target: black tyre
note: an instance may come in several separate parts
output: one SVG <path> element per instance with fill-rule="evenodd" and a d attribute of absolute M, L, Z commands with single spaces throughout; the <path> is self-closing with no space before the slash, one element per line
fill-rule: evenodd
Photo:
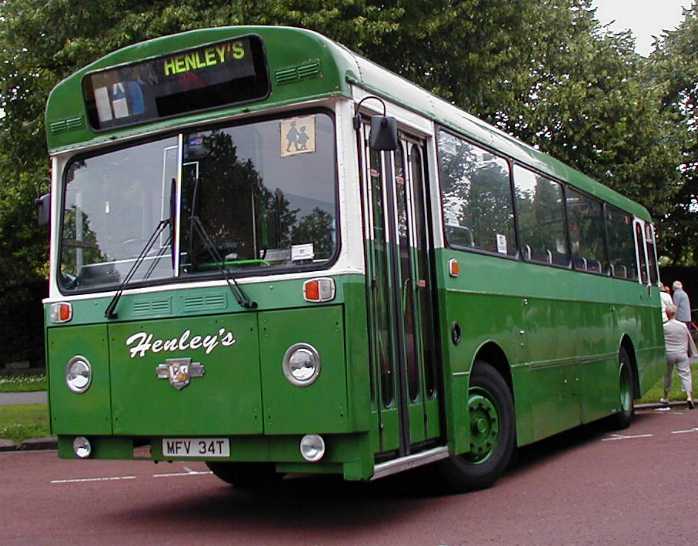
<path fill-rule="evenodd" d="M 207 462 L 206 464 L 215 476 L 229 484 L 242 489 L 260 489 L 268 487 L 279 482 L 283 478 L 283 474 L 277 473 L 273 463 L 241 463 L 219 462 Z"/>
<path fill-rule="evenodd" d="M 444 485 L 451 491 L 460 492 L 485 488 L 491 486 L 503 473 L 511 461 L 515 447 L 515 426 L 513 400 L 509 387 L 497 370 L 486 362 L 476 362 L 470 380 L 468 395 L 468 406 L 470 415 L 471 437 L 471 451 L 463 455 L 452 457 L 438 463 L 438 471 L 444 479 Z"/>
<path fill-rule="evenodd" d="M 610 420 L 613 427 L 617 429 L 622 429 L 626 428 L 631 424 L 634 413 L 633 378 L 633 371 L 630 356 L 624 347 L 620 347 L 619 356 L 618 379 L 619 383 L 619 403 L 620 411 L 613 415 Z"/>

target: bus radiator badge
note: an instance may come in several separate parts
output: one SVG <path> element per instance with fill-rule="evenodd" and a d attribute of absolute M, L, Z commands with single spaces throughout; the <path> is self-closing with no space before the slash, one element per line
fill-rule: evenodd
<path fill-rule="evenodd" d="M 177 390 L 181 390 L 189 385 L 191 378 L 202 377 L 205 371 L 204 366 L 200 363 L 191 361 L 191 358 L 176 358 L 174 359 L 166 359 L 166 362 L 157 366 L 156 371 L 157 377 L 163 379 L 168 379 L 170 384 Z"/>

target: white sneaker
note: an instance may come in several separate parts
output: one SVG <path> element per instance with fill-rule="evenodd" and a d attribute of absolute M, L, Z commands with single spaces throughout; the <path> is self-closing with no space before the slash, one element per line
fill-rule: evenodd
<path fill-rule="evenodd" d="M 663 406 L 669 406 L 669 404 L 668 400 L 664 398 L 660 398 L 659 403 Z"/>

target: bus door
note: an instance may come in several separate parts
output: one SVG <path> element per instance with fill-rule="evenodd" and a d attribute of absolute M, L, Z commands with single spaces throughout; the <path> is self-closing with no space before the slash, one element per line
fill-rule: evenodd
<path fill-rule="evenodd" d="M 368 129 L 366 125 L 360 138 L 363 144 L 363 205 L 365 225 L 369 334 L 371 349 L 372 393 L 381 452 L 398 452 L 401 456 L 419 450 L 420 446 L 440 436 L 440 418 L 435 351 L 434 314 L 432 298 L 431 241 L 424 173 L 424 144 L 417 139 L 401 136 L 399 149 L 394 152 L 379 152 L 368 149 Z"/>

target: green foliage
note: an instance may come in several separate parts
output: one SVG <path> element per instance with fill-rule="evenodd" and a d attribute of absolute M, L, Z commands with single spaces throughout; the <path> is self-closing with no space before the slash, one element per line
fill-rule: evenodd
<path fill-rule="evenodd" d="M 676 30 L 665 32 L 656 49 L 649 59 L 650 72 L 649 76 L 650 84 L 662 90 L 664 110 L 673 117 L 681 131 L 682 137 L 681 143 L 682 153 L 679 170 L 682 176 L 682 183 L 676 199 L 670 204 L 667 217 L 662 222 L 663 231 L 659 232 L 662 249 L 674 264 L 695 265 L 698 255 L 698 70 L 698 3 L 694 2 L 692 8 L 684 11 L 684 21 Z"/>
<path fill-rule="evenodd" d="M 48 187 L 43 112 L 48 93 L 60 79 L 110 51 L 146 39 L 202 27 L 242 24 L 286 24 L 317 30 L 463 108 L 572 165 L 647 206 L 667 229 L 659 230 L 672 258 L 682 257 L 681 242 L 690 235 L 698 249 L 698 232 L 687 206 L 698 193 L 695 177 L 677 169 L 679 164 L 696 166 L 695 126 L 680 120 L 695 119 L 697 63 L 695 53 L 698 28 L 694 9 L 680 28 L 667 34 L 649 63 L 634 53 L 630 34 L 614 34 L 599 26 L 589 0 L 520 0 L 512 3 L 495 0 L 417 0 L 389 2 L 366 0 L 181 0 L 174 2 L 167 0 L 5 0 L 0 3 L 0 107 L 4 113 L 0 125 L 0 293 L 18 278 L 46 276 L 47 232 L 37 228 L 33 200 Z M 682 206 L 671 205 L 678 194 Z"/>

